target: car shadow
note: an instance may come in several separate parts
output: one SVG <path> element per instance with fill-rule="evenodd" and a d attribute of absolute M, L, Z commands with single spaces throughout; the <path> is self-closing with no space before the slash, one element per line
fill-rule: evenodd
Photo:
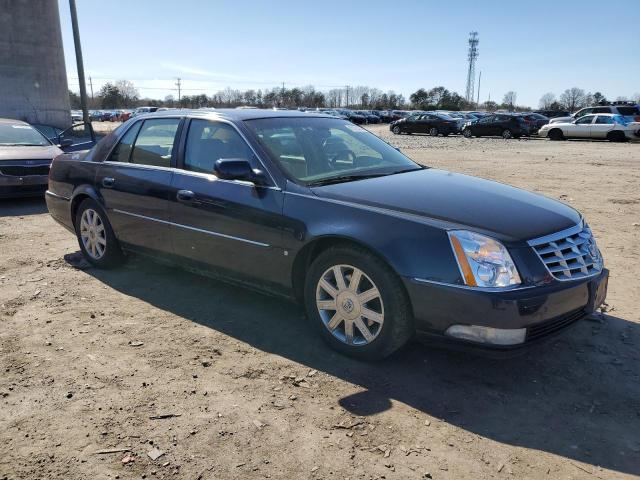
<path fill-rule="evenodd" d="M 38 197 L 16 198 L 4 199 L 0 199 L 0 217 L 19 216 L 35 215 L 38 214 L 47 213 L 47 207 L 43 196 Z"/>
<path fill-rule="evenodd" d="M 339 400 L 341 407 L 357 415 L 372 415 L 391 408 L 391 400 L 404 403 L 429 415 L 483 437 L 510 445 L 543 451 L 596 466 L 634 475 L 640 474 L 640 358 L 637 347 L 640 343 L 640 324 L 610 315 L 596 314 L 575 326 L 571 332 L 516 358 L 501 361 L 412 344 L 388 359 L 372 364 L 346 358 L 328 348 L 308 324 L 300 307 L 287 301 L 228 285 L 181 270 L 134 258 L 121 268 L 107 271 L 90 268 L 84 272 L 126 295 L 136 297 L 156 307 L 228 335 L 260 350 L 278 355 L 359 386 L 363 391 Z"/>

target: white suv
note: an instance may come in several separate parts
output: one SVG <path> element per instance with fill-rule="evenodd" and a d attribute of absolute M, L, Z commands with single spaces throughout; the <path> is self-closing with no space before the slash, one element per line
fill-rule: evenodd
<path fill-rule="evenodd" d="M 572 115 L 568 117 L 560 117 L 554 118 L 549 121 L 549 124 L 570 122 L 578 119 L 586 115 L 595 114 L 616 114 L 625 117 L 631 121 L 637 121 L 636 117 L 640 117 L 640 109 L 638 105 L 609 105 L 607 106 L 599 106 L 583 108 Z"/>

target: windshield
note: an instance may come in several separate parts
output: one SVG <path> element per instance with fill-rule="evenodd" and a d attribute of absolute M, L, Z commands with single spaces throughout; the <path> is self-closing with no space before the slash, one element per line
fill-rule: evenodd
<path fill-rule="evenodd" d="M 41 133 L 30 125 L 20 124 L 0 124 L 0 145 L 25 146 L 47 146 L 51 144 Z"/>
<path fill-rule="evenodd" d="M 327 118 L 271 118 L 244 121 L 271 156 L 294 181 L 307 185 L 321 183 L 330 179 L 352 180 L 373 176 L 393 174 L 409 170 L 417 170 L 422 168 L 392 147 L 364 129 L 343 120 Z"/>

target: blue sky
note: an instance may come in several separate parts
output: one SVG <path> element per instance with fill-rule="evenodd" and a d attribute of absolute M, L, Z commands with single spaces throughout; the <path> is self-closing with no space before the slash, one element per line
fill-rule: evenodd
<path fill-rule="evenodd" d="M 95 92 L 107 80 L 132 79 L 143 97 L 163 98 L 173 92 L 175 77 L 182 77 L 183 94 L 211 93 L 224 88 L 269 88 L 284 83 L 288 87 L 312 84 L 322 90 L 345 85 L 365 85 L 398 92 L 407 96 L 420 87 L 444 86 L 465 95 L 467 42 L 469 31 L 478 30 L 480 39 L 477 71 L 482 71 L 481 100 L 501 100 L 506 91 L 516 90 L 518 103 L 537 107 L 540 96 L 549 91 L 558 94 L 574 85 L 589 91 L 600 91 L 610 98 L 640 93 L 640 3 L 636 0 L 616 0 L 614 10 L 621 15 L 606 13 L 608 2 L 584 0 L 566 1 L 409 1 L 336 1 L 180 0 L 110 0 L 106 2 L 76 0 L 86 73 L 92 76 Z M 71 89 L 78 91 L 68 0 L 59 0 L 66 64 Z"/>

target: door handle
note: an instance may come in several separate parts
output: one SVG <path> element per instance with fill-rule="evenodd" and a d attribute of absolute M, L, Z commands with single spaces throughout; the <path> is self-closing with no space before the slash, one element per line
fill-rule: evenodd
<path fill-rule="evenodd" d="M 114 186 L 115 180 L 113 177 L 104 177 L 102 180 L 102 185 L 107 188 L 110 188 Z"/>
<path fill-rule="evenodd" d="M 176 195 L 177 200 L 181 202 L 187 202 L 185 203 L 191 202 L 194 198 L 195 195 L 193 191 L 187 190 L 179 190 Z"/>

